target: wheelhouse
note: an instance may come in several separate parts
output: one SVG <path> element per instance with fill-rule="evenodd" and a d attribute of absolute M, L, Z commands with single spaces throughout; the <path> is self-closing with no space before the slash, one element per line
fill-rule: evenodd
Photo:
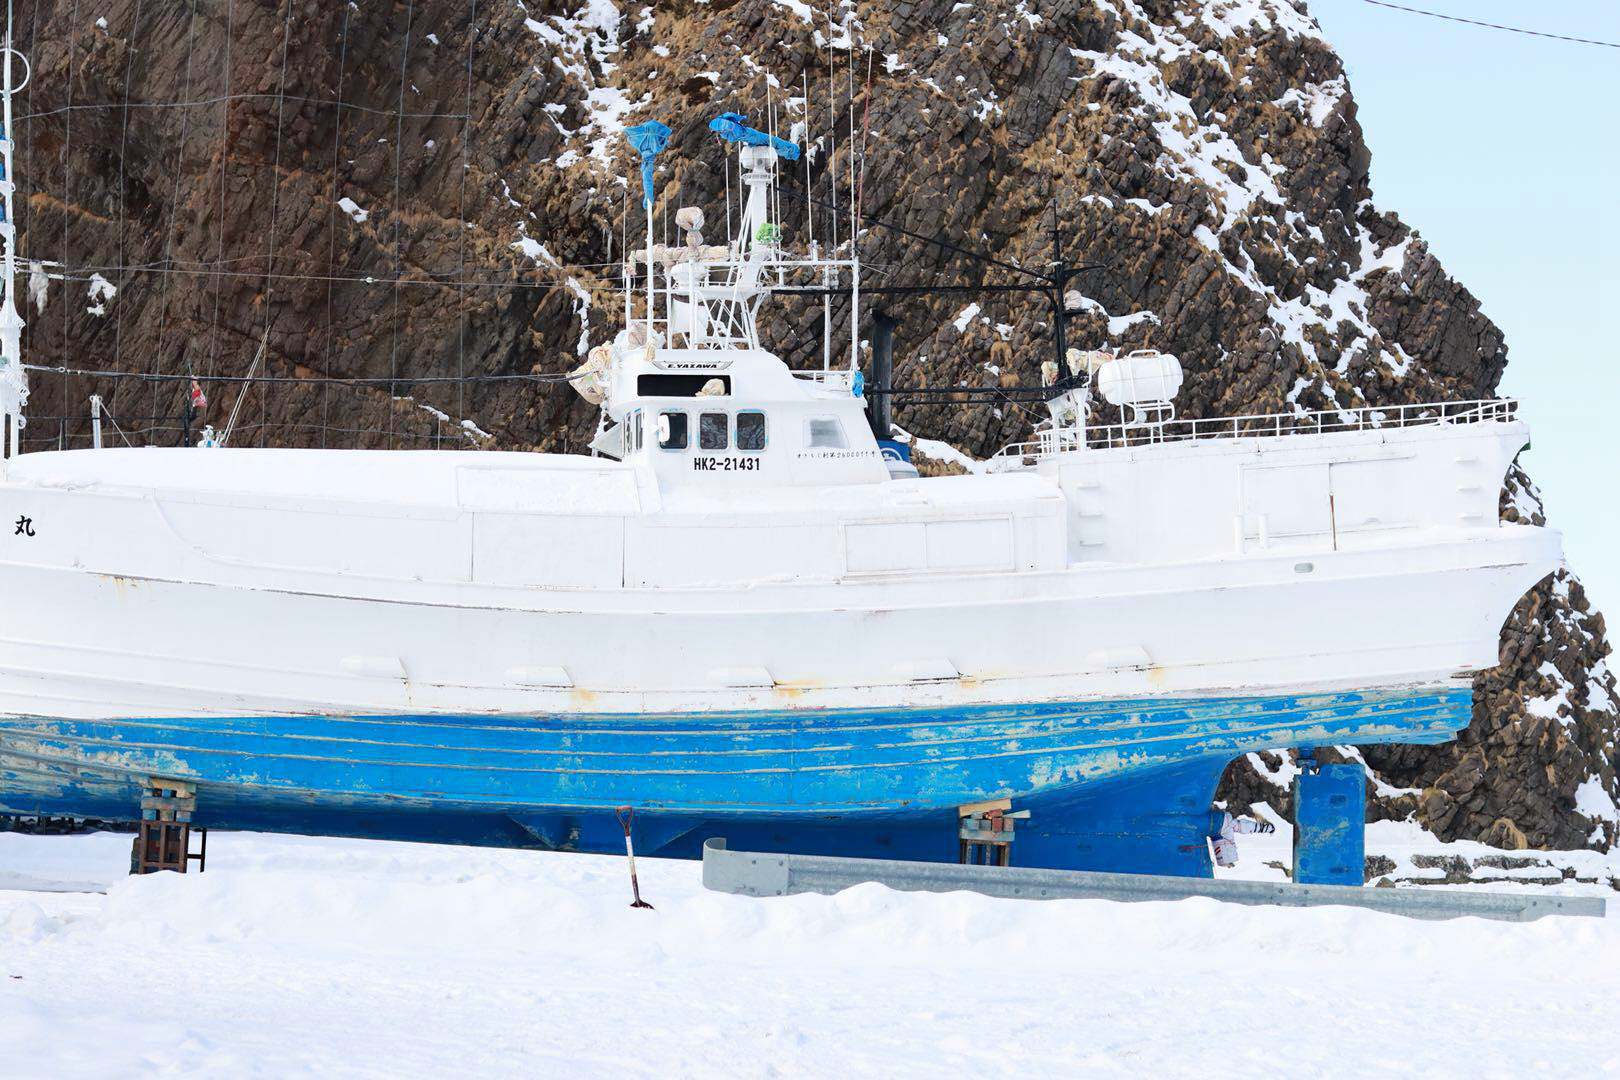
<path fill-rule="evenodd" d="M 614 426 L 599 443 L 598 449 L 654 472 L 662 488 L 690 484 L 712 487 L 730 477 L 744 484 L 789 485 L 876 483 L 890 478 L 860 399 L 852 394 L 848 378 L 828 378 L 826 372 L 794 373 L 768 351 L 750 350 L 665 350 L 619 363 L 608 395 L 607 418 Z"/>

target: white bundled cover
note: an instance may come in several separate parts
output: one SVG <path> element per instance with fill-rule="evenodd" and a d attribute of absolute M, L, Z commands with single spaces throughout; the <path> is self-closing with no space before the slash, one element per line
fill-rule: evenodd
<path fill-rule="evenodd" d="M 1097 370 L 1093 383 L 1107 402 L 1115 406 L 1173 401 L 1183 384 L 1183 371 L 1178 359 L 1173 355 L 1143 350 L 1105 362 Z"/>
<path fill-rule="evenodd" d="M 1078 375 L 1083 372 L 1088 375 L 1094 375 L 1101 366 L 1114 358 L 1114 353 L 1106 350 L 1081 350 L 1070 346 L 1066 353 L 1065 358 L 1070 375 Z"/>
<path fill-rule="evenodd" d="M 725 245 L 688 244 L 684 246 L 666 245 L 653 245 L 652 254 L 654 262 L 668 269 L 686 263 L 700 261 L 720 261 L 729 257 L 730 249 Z M 645 264 L 648 253 L 646 249 L 637 249 L 630 254 L 632 273 L 639 273 L 639 267 Z"/>
<path fill-rule="evenodd" d="M 613 347 L 603 344 L 590 349 L 585 362 L 568 374 L 570 383 L 583 399 L 593 405 L 601 405 L 606 398 L 609 386 L 610 373 L 613 361 Z"/>
<path fill-rule="evenodd" d="M 705 222 L 704 214 L 700 206 L 687 206 L 677 210 L 675 217 L 677 227 L 684 232 L 701 232 Z"/>

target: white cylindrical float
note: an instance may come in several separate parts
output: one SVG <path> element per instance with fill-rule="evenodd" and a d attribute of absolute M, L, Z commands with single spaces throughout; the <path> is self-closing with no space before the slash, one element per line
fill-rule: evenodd
<path fill-rule="evenodd" d="M 1094 385 L 1108 403 L 1117 406 L 1173 401 L 1182 386 L 1183 378 L 1182 368 L 1176 356 L 1143 349 L 1105 362 L 1098 368 L 1094 378 Z"/>

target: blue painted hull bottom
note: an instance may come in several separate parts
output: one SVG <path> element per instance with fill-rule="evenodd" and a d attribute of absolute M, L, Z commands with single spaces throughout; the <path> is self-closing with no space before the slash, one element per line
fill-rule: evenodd
<path fill-rule="evenodd" d="M 1442 743 L 1468 723 L 1472 697 L 1466 689 L 1404 689 L 1337 693 L 879 710 L 723 714 L 367 717 L 311 716 L 83 721 L 38 717 L 0 718 L 0 811 L 134 820 L 145 777 L 187 780 L 198 785 L 196 824 L 206 827 L 611 853 L 624 850 L 613 807 L 634 805 L 638 854 L 695 858 L 712 835 L 749 850 L 949 861 L 958 859 L 957 806 L 1004 796 L 1032 816 L 1018 826 L 1012 861 L 1027 866 L 1208 877 L 1211 799 L 1224 766 L 1243 751 L 1275 747 L 1372 742 Z"/>

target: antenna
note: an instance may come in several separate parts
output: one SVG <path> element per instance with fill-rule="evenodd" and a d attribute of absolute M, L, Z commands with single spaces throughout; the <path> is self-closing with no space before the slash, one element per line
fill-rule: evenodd
<path fill-rule="evenodd" d="M 828 92 L 829 146 L 826 170 L 828 185 L 827 209 L 829 229 L 829 259 L 835 261 L 838 257 L 836 190 L 837 166 L 836 162 L 837 130 L 835 99 L 836 76 L 831 17 L 829 13 L 828 54 Z M 831 314 L 831 291 L 834 284 L 834 271 L 830 265 L 823 268 L 823 284 L 825 291 L 823 297 L 823 370 L 830 370 L 832 321 Z"/>
<path fill-rule="evenodd" d="M 653 337 L 655 270 L 653 257 L 654 201 L 653 176 L 657 157 L 667 144 L 672 129 L 657 121 L 649 121 L 626 130 L 626 137 L 631 146 L 640 156 L 647 227 L 646 253 L 647 271 L 647 308 L 646 315 L 647 349 L 653 348 Z"/>
<path fill-rule="evenodd" d="M 622 196 L 621 223 L 621 255 L 624 267 L 621 273 L 624 295 L 624 325 L 626 332 L 630 329 L 632 318 L 633 268 L 633 258 L 628 245 L 628 184 Z"/>
<path fill-rule="evenodd" d="M 866 154 L 870 131 L 869 124 L 869 114 L 872 97 L 873 54 L 870 45 L 868 51 L 868 67 L 862 113 L 859 167 L 859 176 L 856 188 L 856 201 L 857 217 L 864 213 L 864 178 L 866 170 Z"/>
<path fill-rule="evenodd" d="M 837 130 L 835 97 L 836 89 L 836 78 L 835 61 L 829 33 L 828 56 L 828 90 L 829 150 L 826 172 L 828 183 L 829 250 L 833 259 L 837 258 L 838 243 L 837 238 L 836 177 L 837 173 L 836 157 L 837 141 Z M 832 27 L 829 15 L 829 32 Z"/>
<path fill-rule="evenodd" d="M 31 78 L 31 68 L 26 58 L 13 48 L 12 0 L 7 0 L 0 97 L 0 255 L 4 280 L 0 290 L 0 426 L 6 429 L 0 442 L 0 462 L 21 454 L 21 430 L 27 422 L 22 414 L 29 395 L 26 374 L 22 365 L 20 338 L 24 323 L 17 306 L 15 294 L 16 259 L 15 188 L 13 176 L 13 95 L 27 85 Z M 13 58 L 22 60 L 24 67 L 22 84 L 13 85 Z"/>
<path fill-rule="evenodd" d="M 851 252 L 850 369 L 852 373 L 858 369 L 859 345 L 859 280 L 860 276 L 859 237 L 859 214 L 855 201 L 857 185 L 855 147 L 855 121 L 853 103 L 855 80 L 855 50 L 852 36 L 850 43 L 847 92 L 849 133 L 847 153 L 849 164 L 849 191 L 851 222 L 850 242 Z"/>
<path fill-rule="evenodd" d="M 802 73 L 805 126 L 804 138 L 807 151 L 804 158 L 805 180 L 805 188 L 807 192 L 812 191 L 809 148 L 816 146 L 813 134 L 813 115 L 808 78 L 808 63 Z M 818 257 L 818 253 L 815 246 L 814 207 L 805 206 L 805 217 L 807 240 L 812 258 Z"/>
<path fill-rule="evenodd" d="M 776 128 L 774 106 L 770 76 L 767 70 L 764 76 L 766 103 L 766 131 L 773 141 L 776 137 Z M 777 170 L 772 168 L 771 178 L 767 203 L 767 221 L 775 222 L 780 220 L 776 199 Z"/>
<path fill-rule="evenodd" d="M 852 245 L 854 265 L 854 279 L 852 287 L 852 343 L 851 372 L 858 370 L 859 338 L 859 251 L 858 247 L 859 221 L 864 215 L 864 177 L 866 169 L 865 155 L 869 132 L 869 109 L 873 95 L 872 88 L 873 50 L 869 43 L 867 76 L 861 123 L 859 173 L 854 181 L 853 204 L 855 226 L 854 237 L 856 242 Z M 852 133 L 852 176 L 854 173 L 854 150 Z M 854 65 L 852 49 L 851 75 L 853 80 Z M 853 127 L 853 100 L 851 100 L 851 123 Z"/>

